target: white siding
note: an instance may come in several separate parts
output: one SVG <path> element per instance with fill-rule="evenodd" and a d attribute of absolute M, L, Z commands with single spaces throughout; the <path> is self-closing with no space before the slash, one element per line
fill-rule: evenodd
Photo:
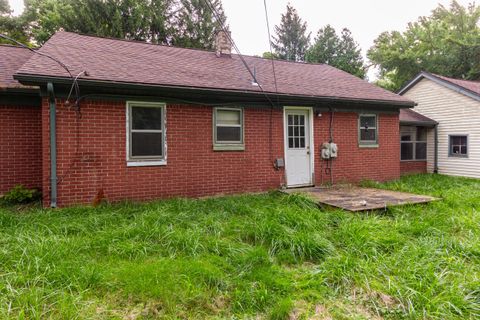
<path fill-rule="evenodd" d="M 419 104 L 414 109 L 414 110 L 438 122 L 438 138 L 439 142 L 438 149 L 438 161 L 439 173 L 450 175 L 466 176 L 480 178 L 480 102 L 438 84 L 428 79 L 424 78 L 403 95 Z M 468 135 L 468 158 L 449 157 L 449 135 L 464 134 Z M 430 172 L 433 171 L 434 152 L 434 134 L 432 129 L 428 136 L 428 149 L 427 153 L 428 161 L 427 167 Z"/>

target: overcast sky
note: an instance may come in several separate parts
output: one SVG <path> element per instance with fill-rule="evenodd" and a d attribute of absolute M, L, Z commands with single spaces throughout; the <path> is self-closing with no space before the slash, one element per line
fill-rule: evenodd
<path fill-rule="evenodd" d="M 297 10 L 302 19 L 308 23 L 308 28 L 312 33 L 312 41 L 319 28 L 327 24 L 334 26 L 338 30 L 345 27 L 350 29 L 355 39 L 360 45 L 363 55 L 373 45 L 373 41 L 381 32 L 395 30 L 404 31 L 408 22 L 414 21 L 420 16 L 428 15 L 438 4 L 449 5 L 451 0 L 354 0 L 267 0 L 270 23 L 273 36 L 273 29 L 280 21 L 281 14 L 285 12 L 287 3 L 291 3 Z M 242 54 L 259 55 L 269 50 L 263 0 L 222 0 L 233 37 Z M 20 14 L 23 7 L 23 0 L 8 0 L 15 14 Z M 474 0 L 458 0 L 462 5 L 466 5 Z M 371 71 L 370 77 L 374 76 Z"/>

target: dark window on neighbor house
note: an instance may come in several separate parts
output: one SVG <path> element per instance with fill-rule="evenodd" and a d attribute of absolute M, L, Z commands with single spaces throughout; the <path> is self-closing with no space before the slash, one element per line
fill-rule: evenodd
<path fill-rule="evenodd" d="M 408 160 L 426 160 L 427 150 L 427 129 L 422 127 L 402 126 L 400 129 L 401 156 L 401 160 L 407 161 Z"/>
<path fill-rule="evenodd" d="M 467 157 L 468 155 L 468 136 L 466 135 L 452 135 L 450 136 L 449 137 L 449 156 Z"/>
<path fill-rule="evenodd" d="M 374 145 L 378 144 L 378 134 L 377 115 L 371 114 L 359 115 L 359 141 L 360 145 Z"/>
<path fill-rule="evenodd" d="M 127 103 L 128 111 L 128 160 L 161 160 L 165 159 L 165 105 L 160 103 Z"/>
<path fill-rule="evenodd" d="M 214 108 L 214 144 L 224 146 L 232 145 L 237 146 L 243 146 L 243 109 L 239 108 Z"/>

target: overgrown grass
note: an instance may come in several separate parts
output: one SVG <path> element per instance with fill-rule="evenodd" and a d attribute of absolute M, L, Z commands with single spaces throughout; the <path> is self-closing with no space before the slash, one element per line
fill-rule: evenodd
<path fill-rule="evenodd" d="M 336 210 L 321 211 L 309 200 L 300 196 L 276 193 L 193 200 L 178 199 L 142 204 L 127 203 L 91 208 L 82 207 L 53 210 L 30 208 L 18 211 L 11 207 L 0 207 L 0 318 L 41 319 L 78 319 L 225 318 L 270 318 L 363 319 L 376 318 L 399 319 L 471 319 L 480 317 L 480 181 L 431 175 L 404 177 L 396 182 L 371 186 L 437 196 L 444 200 L 425 205 L 415 205 L 393 208 L 385 212 L 355 214 Z"/>

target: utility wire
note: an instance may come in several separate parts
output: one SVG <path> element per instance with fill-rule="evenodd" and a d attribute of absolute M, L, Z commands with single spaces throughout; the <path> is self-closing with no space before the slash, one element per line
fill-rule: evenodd
<path fill-rule="evenodd" d="M 258 86 L 266 98 L 273 107 L 275 107 L 274 103 L 272 101 L 256 78 L 256 76 L 252 71 L 245 60 L 238 47 L 236 44 L 228 31 L 225 26 L 225 22 L 222 19 L 220 15 L 211 3 L 210 0 L 204 0 L 207 6 L 213 14 L 218 22 L 222 30 L 224 31 L 235 50 L 237 52 L 240 59 L 247 70 L 250 74 L 252 78 L 253 79 L 257 82 Z"/>
<path fill-rule="evenodd" d="M 3 34 L 0 33 L 0 38 L 3 38 L 12 42 L 35 53 L 36 54 L 46 57 L 54 61 L 58 64 L 64 69 L 65 69 L 72 79 L 74 78 L 72 74 L 66 65 L 59 60 L 51 56 L 40 52 L 27 46 L 24 44 Z"/>
<path fill-rule="evenodd" d="M 75 92 L 77 97 L 78 98 L 80 94 L 80 89 L 77 82 L 78 78 L 81 74 L 85 73 L 87 71 L 83 71 L 75 77 L 73 75 L 67 66 L 59 60 L 47 54 L 38 51 L 12 38 L 0 33 L 0 38 L 2 38 L 14 43 L 19 46 L 29 50 L 36 54 L 47 58 L 52 60 L 62 67 L 65 71 L 66 70 L 70 77 L 73 81 L 71 89 L 70 88 L 69 99 L 73 89 L 75 88 Z"/>
<path fill-rule="evenodd" d="M 271 60 L 273 73 L 274 79 L 275 88 L 277 96 L 277 100 L 278 98 L 278 92 L 277 79 L 276 75 L 274 58 L 273 53 L 271 37 L 269 19 L 267 5 L 266 0 L 264 0 L 264 5 L 266 21 L 267 27 L 268 39 L 270 51 Z M 278 104 L 278 99 L 277 102 Z"/>

